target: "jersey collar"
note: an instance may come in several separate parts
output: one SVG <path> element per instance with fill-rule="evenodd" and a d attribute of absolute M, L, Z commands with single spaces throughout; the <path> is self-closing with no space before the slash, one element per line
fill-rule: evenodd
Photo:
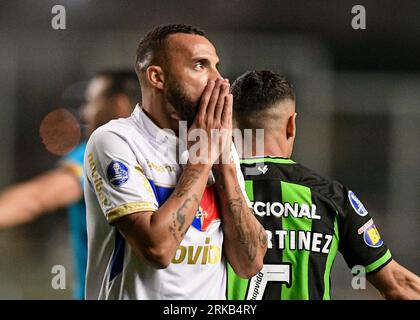
<path fill-rule="evenodd" d="M 178 142 L 178 137 L 169 130 L 162 129 L 155 124 L 144 111 L 142 107 L 138 103 L 133 112 L 134 117 L 139 126 L 143 128 L 148 134 L 149 136 L 155 139 L 160 143 L 167 143 L 170 145 L 176 146 Z"/>

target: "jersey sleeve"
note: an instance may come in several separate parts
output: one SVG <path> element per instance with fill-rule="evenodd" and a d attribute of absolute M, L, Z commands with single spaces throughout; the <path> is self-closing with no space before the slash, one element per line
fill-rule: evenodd
<path fill-rule="evenodd" d="M 338 205 L 339 223 L 339 249 L 343 256 L 348 266 L 352 268 L 356 265 L 360 265 L 364 267 L 367 274 L 378 271 L 388 263 L 392 258 L 391 253 L 383 241 L 378 230 L 372 218 L 362 203 L 357 197 L 353 191 L 337 183 L 334 187 L 337 195 L 336 200 Z"/>
<path fill-rule="evenodd" d="M 66 169 L 73 173 L 80 183 L 82 190 L 83 190 L 84 181 L 83 168 L 83 163 L 84 155 L 86 147 L 86 142 L 82 142 L 73 150 L 62 158 L 59 160 L 58 166 Z"/>
<path fill-rule="evenodd" d="M 158 204 L 152 188 L 145 174 L 144 169 L 139 163 L 128 142 L 122 137 L 113 132 L 101 130 L 94 133 L 88 143 L 84 165 L 87 179 L 94 190 L 103 212 L 108 222 L 112 224 L 118 219 L 127 215 L 138 212 L 152 211 L 153 212 L 157 210 Z"/>

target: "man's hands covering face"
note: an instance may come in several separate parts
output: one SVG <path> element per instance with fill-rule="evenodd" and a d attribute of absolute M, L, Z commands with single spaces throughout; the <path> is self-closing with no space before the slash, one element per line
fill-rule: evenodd
<path fill-rule="evenodd" d="M 232 118 L 233 96 L 229 93 L 230 89 L 229 81 L 224 79 L 218 79 L 215 81 L 209 81 L 204 90 L 201 98 L 197 114 L 191 127 L 188 132 L 188 141 L 189 158 L 190 162 L 207 164 L 211 166 L 214 164 L 226 164 L 230 163 L 230 151 L 232 139 Z"/>

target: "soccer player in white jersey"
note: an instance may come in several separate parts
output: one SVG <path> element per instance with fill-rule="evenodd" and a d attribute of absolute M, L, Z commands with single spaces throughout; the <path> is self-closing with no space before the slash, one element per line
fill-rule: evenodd
<path fill-rule="evenodd" d="M 85 159 L 85 196 L 87 207 L 88 245 L 88 261 L 86 287 L 86 299 L 225 299 L 226 261 L 230 264 L 238 275 L 249 279 L 261 269 L 267 246 L 266 233 L 254 216 L 245 192 L 237 154 L 232 143 L 232 97 L 228 80 L 222 78 L 218 70 L 219 61 L 214 47 L 199 29 L 183 24 L 161 26 L 148 33 L 138 46 L 136 64 L 142 95 L 142 104 L 138 105 L 130 118 L 111 121 L 94 132 L 88 143 Z M 179 135 L 180 120 L 186 120 L 189 132 L 205 132 L 195 143 L 188 143 L 190 159 L 183 165 L 179 156 L 183 140 Z M 215 140 L 210 138 L 213 129 L 225 131 Z M 197 157 L 192 161 L 193 147 Z"/>

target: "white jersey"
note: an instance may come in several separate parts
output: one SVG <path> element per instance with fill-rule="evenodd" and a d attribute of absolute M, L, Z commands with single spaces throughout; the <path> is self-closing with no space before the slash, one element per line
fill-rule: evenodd
<path fill-rule="evenodd" d="M 210 177 L 193 222 L 177 250 L 171 264 L 166 269 L 156 269 L 137 256 L 113 224 L 120 217 L 142 211 L 156 211 L 166 200 L 174 189 L 182 171 L 182 166 L 177 163 L 176 159 L 178 139 L 175 135 L 162 130 L 137 106 L 130 118 L 114 120 L 96 130 L 92 135 L 87 146 L 84 163 L 86 176 L 84 188 L 87 213 L 88 245 L 88 259 L 86 281 L 86 299 L 226 299 L 226 265 L 222 252 L 223 235 L 215 195 L 214 180 Z M 237 166 L 238 178 L 243 189 L 243 179 L 239 166 L 238 156 L 234 148 L 232 154 Z"/>

